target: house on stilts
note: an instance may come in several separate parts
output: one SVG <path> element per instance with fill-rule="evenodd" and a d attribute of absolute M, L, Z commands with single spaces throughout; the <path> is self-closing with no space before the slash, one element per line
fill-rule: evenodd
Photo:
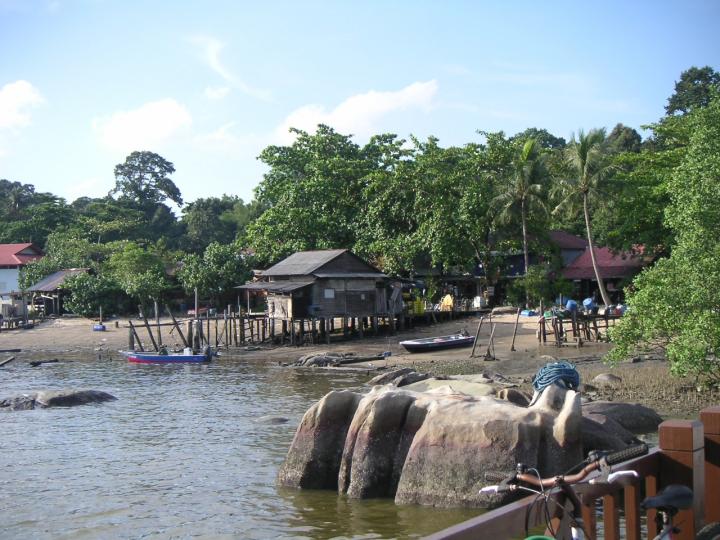
<path fill-rule="evenodd" d="M 287 335 L 291 342 L 308 340 L 308 335 L 314 341 L 326 340 L 339 323 L 344 333 L 355 332 L 361 335 L 369 329 L 377 331 L 379 318 L 392 316 L 398 310 L 402 311 L 402 300 L 399 285 L 394 288 L 385 274 L 346 249 L 297 252 L 269 268 L 260 272 L 257 281 L 236 287 L 248 294 L 259 291 L 266 296 L 266 315 L 269 321 L 271 337 L 277 330 L 281 331 L 281 340 Z"/>

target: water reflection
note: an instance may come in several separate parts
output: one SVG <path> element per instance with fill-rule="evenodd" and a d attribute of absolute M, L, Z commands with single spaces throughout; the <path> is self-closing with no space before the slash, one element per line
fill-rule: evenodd
<path fill-rule="evenodd" d="M 440 510 L 396 505 L 390 500 L 354 501 L 328 491 L 277 490 L 274 481 L 297 425 L 307 408 L 331 389 L 360 386 L 368 377 L 345 372 L 299 371 L 261 362 L 250 363 L 241 357 L 225 357 L 208 365 L 134 365 L 119 357 L 57 355 L 61 362 L 31 369 L 23 355 L 0 372 L 1 397 L 48 388 L 91 388 L 110 392 L 119 400 L 80 408 L 1 412 L 3 428 L 0 458 L 0 529 L 7 538 L 136 538 L 140 537 L 285 538 L 404 538 L 425 534 L 477 514 L 477 511 Z M 282 414 L 290 422 L 276 425 L 256 423 L 257 417 Z"/>

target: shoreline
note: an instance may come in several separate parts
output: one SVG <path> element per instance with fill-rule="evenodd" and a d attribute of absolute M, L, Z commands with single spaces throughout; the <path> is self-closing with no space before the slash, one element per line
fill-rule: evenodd
<path fill-rule="evenodd" d="M 516 351 L 510 352 L 515 314 L 493 315 L 495 360 L 484 360 L 490 330 L 489 325 L 483 325 L 474 359 L 469 357 L 473 347 L 410 354 L 398 342 L 407 339 L 451 334 L 463 330 L 474 336 L 479 320 L 478 316 L 468 316 L 450 321 L 418 326 L 393 335 L 357 337 L 325 344 L 300 346 L 255 344 L 230 349 L 224 354 L 245 358 L 251 361 L 287 365 L 289 369 L 339 369 L 335 368 L 294 368 L 289 365 L 303 355 L 327 351 L 363 355 L 379 354 L 388 351 L 392 354 L 386 358 L 351 364 L 352 369 L 371 371 L 407 367 L 437 375 L 473 374 L 487 371 L 514 378 L 523 390 L 531 391 L 530 379 L 539 368 L 554 359 L 574 362 L 584 383 L 592 384 L 592 378 L 601 373 L 612 373 L 622 378 L 622 382 L 616 387 L 595 388 L 597 399 L 638 402 L 653 408 L 665 418 L 694 418 L 702 407 L 720 403 L 720 391 L 699 391 L 693 379 L 675 377 L 670 374 L 667 362 L 661 359 L 642 356 L 636 358 L 639 362 L 625 362 L 612 366 L 603 363 L 602 359 L 612 346 L 607 343 L 586 343 L 583 347 L 566 346 L 559 348 L 552 344 L 540 345 L 536 337 L 537 317 L 521 317 L 515 344 Z M 0 353 L 0 362 L 12 354 L 19 361 L 46 359 L 57 356 L 70 359 L 74 354 L 119 355 L 119 351 L 127 349 L 128 339 L 127 319 L 112 319 L 106 322 L 106 332 L 93 331 L 94 320 L 73 317 L 46 320 L 29 329 L 6 330 L 0 333 L 0 349 L 22 349 L 14 353 Z M 179 346 L 173 335 L 165 335 L 162 340 L 169 346 Z"/>

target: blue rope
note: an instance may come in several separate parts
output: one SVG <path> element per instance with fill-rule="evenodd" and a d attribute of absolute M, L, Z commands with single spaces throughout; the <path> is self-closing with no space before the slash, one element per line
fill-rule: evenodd
<path fill-rule="evenodd" d="M 537 374 L 533 378 L 533 387 L 537 392 L 541 392 L 545 388 L 550 385 L 559 381 L 563 382 L 566 387 L 574 390 L 578 388 L 580 383 L 580 376 L 576 369 L 574 364 L 567 362 L 554 362 L 547 364 L 538 370 Z"/>

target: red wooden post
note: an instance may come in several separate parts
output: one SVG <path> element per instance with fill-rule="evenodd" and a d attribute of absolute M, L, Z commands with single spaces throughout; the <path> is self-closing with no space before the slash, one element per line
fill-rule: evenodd
<path fill-rule="evenodd" d="M 659 446 L 662 451 L 660 474 L 660 479 L 663 487 L 672 484 L 681 484 L 690 487 L 694 493 L 694 500 L 692 509 L 679 511 L 673 522 L 682 529 L 680 534 L 672 537 L 681 540 L 693 540 L 703 521 L 703 500 L 705 495 L 704 482 L 704 447 L 703 426 L 700 421 L 678 420 L 668 420 L 659 425 Z"/>
<path fill-rule="evenodd" d="M 705 462 L 705 523 L 720 522 L 720 406 L 714 406 L 702 410 L 700 414 L 700 419 L 704 428 Z"/>
<path fill-rule="evenodd" d="M 640 488 L 639 484 L 632 484 L 624 488 L 625 513 L 626 535 L 627 540 L 641 540 L 640 510 Z"/>
<path fill-rule="evenodd" d="M 619 540 L 620 536 L 619 525 L 619 514 L 617 494 L 611 494 L 603 496 L 603 510 L 604 538 L 607 540 Z"/>

